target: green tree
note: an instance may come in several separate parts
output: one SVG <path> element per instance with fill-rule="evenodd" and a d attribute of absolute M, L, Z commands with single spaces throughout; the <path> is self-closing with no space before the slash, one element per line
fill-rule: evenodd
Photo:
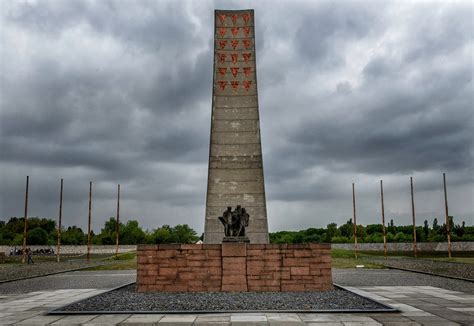
<path fill-rule="evenodd" d="M 121 226 L 120 236 L 119 240 L 121 244 L 141 244 L 145 243 L 146 235 L 142 228 L 139 226 L 138 221 L 134 220 L 129 220 L 123 227 Z M 115 234 L 115 232 L 112 233 Z"/>
<path fill-rule="evenodd" d="M 35 227 L 28 232 L 27 243 L 29 245 L 44 245 L 48 244 L 48 234 L 43 228 L 39 227 Z"/>
<path fill-rule="evenodd" d="M 197 235 L 196 231 L 191 228 L 186 224 L 177 224 L 173 229 L 172 234 L 173 242 L 178 243 L 194 243 L 200 239 Z"/>
<path fill-rule="evenodd" d="M 427 238 L 429 234 L 429 228 L 428 221 L 426 220 L 424 221 L 423 232 L 425 236 L 425 238 Z"/>
<path fill-rule="evenodd" d="M 152 242 L 158 244 L 171 243 L 172 239 L 171 238 L 171 230 L 169 226 L 168 225 L 164 225 L 160 228 L 158 228 L 153 231 L 151 236 L 152 240 Z"/>
<path fill-rule="evenodd" d="M 71 226 L 61 233 L 61 243 L 65 245 L 82 245 L 86 244 L 87 239 L 87 235 L 82 231 L 82 229 L 76 226 Z"/>

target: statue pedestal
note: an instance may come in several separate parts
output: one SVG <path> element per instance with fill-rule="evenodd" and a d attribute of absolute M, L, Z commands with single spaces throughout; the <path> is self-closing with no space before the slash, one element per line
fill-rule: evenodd
<path fill-rule="evenodd" d="M 222 243 L 250 243 L 250 241 L 248 237 L 244 236 L 225 236 L 222 241 Z"/>

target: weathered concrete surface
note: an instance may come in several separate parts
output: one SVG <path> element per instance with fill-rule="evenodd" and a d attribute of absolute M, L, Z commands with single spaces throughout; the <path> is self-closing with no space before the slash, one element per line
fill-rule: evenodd
<path fill-rule="evenodd" d="M 222 226 L 218 219 L 228 206 L 235 208 L 238 204 L 246 209 L 250 216 L 249 226 L 246 231 L 251 243 L 269 243 L 260 133 L 255 56 L 254 10 L 222 11 L 218 9 L 215 13 L 215 37 L 212 117 L 211 126 L 209 166 L 204 239 L 204 243 L 221 243 L 224 235 Z"/>

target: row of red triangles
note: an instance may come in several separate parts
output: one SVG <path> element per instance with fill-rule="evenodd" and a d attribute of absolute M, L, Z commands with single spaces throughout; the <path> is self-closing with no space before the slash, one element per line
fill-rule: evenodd
<path fill-rule="evenodd" d="M 228 81 L 217 81 L 218 84 L 221 89 L 224 90 L 229 83 Z M 244 88 L 248 91 L 251 85 L 252 81 L 242 81 L 242 84 Z M 239 81 L 230 81 L 230 84 L 234 90 L 238 90 L 237 89 L 239 85 Z"/>
<path fill-rule="evenodd" d="M 252 45 L 252 43 L 250 39 L 246 39 L 242 40 L 242 42 L 246 49 L 250 48 Z M 219 43 L 220 49 L 224 49 L 228 43 L 228 40 L 219 40 Z M 235 49 L 239 43 L 239 40 L 231 40 L 230 42 L 231 46 Z"/>
<path fill-rule="evenodd" d="M 239 16 L 238 14 L 226 15 L 228 14 L 218 14 L 218 18 L 223 26 L 224 23 L 226 18 L 226 17 L 230 17 L 234 25 L 237 23 Z M 245 13 L 241 15 L 241 16 L 245 24 L 248 24 L 251 18 L 250 13 Z"/>
<path fill-rule="evenodd" d="M 231 67 L 230 70 L 235 79 L 235 77 L 236 77 L 240 69 L 241 68 L 235 67 Z M 251 73 L 251 67 L 243 67 L 244 74 L 248 77 Z M 223 67 L 219 67 L 218 70 L 219 74 L 221 75 L 225 75 L 227 71 L 227 68 Z"/>
<path fill-rule="evenodd" d="M 220 63 L 225 63 L 226 57 L 227 59 L 227 54 L 225 53 L 217 53 L 217 56 Z M 238 53 L 233 53 L 230 55 L 233 64 L 236 64 L 238 60 Z M 245 62 L 247 62 L 249 61 L 251 57 L 251 53 L 242 53 L 242 56 Z"/>
<path fill-rule="evenodd" d="M 224 27 L 220 27 L 218 30 L 219 33 L 221 37 L 225 36 L 226 33 L 229 28 Z M 233 27 L 231 28 L 230 28 L 232 35 L 235 36 L 237 35 L 240 29 L 239 27 Z M 246 37 L 248 37 L 251 31 L 251 28 L 249 27 L 243 27 L 243 30 Z"/>

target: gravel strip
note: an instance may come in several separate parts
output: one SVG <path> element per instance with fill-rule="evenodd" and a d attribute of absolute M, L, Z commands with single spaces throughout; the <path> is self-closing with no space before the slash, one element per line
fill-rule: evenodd
<path fill-rule="evenodd" d="M 26 279 L 12 282 L 0 283 L 0 296 L 10 294 L 18 294 L 27 293 L 35 291 L 51 291 L 63 289 L 112 289 L 122 285 L 136 281 L 136 271 L 132 270 L 124 271 L 82 271 L 69 272 L 34 278 Z"/>
<path fill-rule="evenodd" d="M 355 269 L 333 269 L 332 274 L 334 283 L 344 286 L 362 287 L 379 286 L 429 286 L 441 288 L 453 291 L 457 291 L 474 294 L 474 283 L 470 282 L 438 276 L 416 273 L 393 269 L 368 269 L 359 268 Z"/>
<path fill-rule="evenodd" d="M 435 274 L 468 279 L 474 281 L 474 264 L 469 264 L 454 262 L 441 261 L 426 259 L 397 258 L 388 258 L 386 259 L 370 259 L 370 261 L 376 263 L 389 267 L 408 269 L 418 271 L 431 273 Z"/>
<path fill-rule="evenodd" d="M 123 311 L 132 312 L 219 312 L 242 311 L 304 311 L 327 310 L 386 310 L 387 307 L 343 289 L 335 289 L 331 291 L 319 292 L 216 292 L 163 293 L 136 293 L 134 284 L 77 302 L 58 309 L 59 311 L 78 312 L 119 312 Z"/>
<path fill-rule="evenodd" d="M 76 261 L 72 262 L 40 262 L 33 264 L 0 264 L 0 283 L 13 280 L 46 275 L 54 273 L 63 272 L 83 268 L 106 264 L 108 262 L 100 261 L 92 261 L 88 263 L 87 261 Z"/>

